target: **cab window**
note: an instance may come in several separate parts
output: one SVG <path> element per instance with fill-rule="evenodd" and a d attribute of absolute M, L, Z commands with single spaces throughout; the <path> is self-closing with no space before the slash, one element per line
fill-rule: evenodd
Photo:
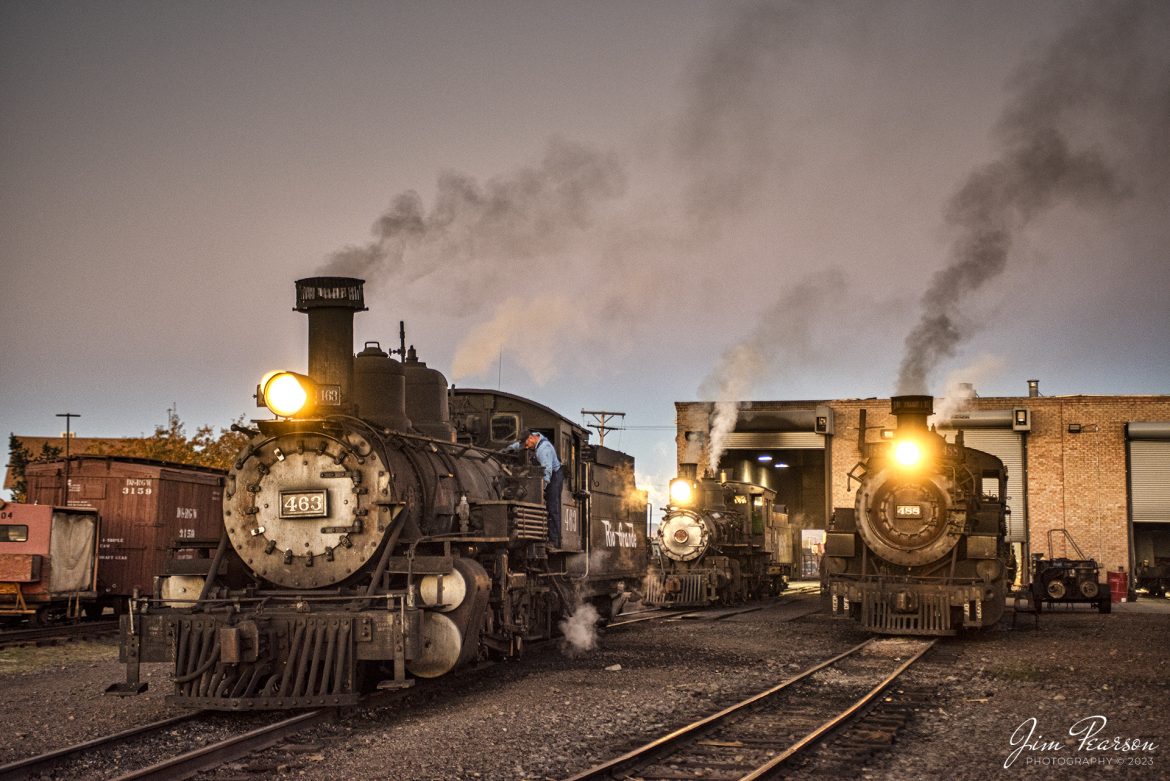
<path fill-rule="evenodd" d="M 0 542 L 27 542 L 28 538 L 28 526 L 21 524 L 4 524 L 0 526 Z"/>
<path fill-rule="evenodd" d="M 519 416 L 514 414 L 494 414 L 491 418 L 491 439 L 496 442 L 511 442 L 519 439 Z"/>
<path fill-rule="evenodd" d="M 559 456 L 568 473 L 568 488 L 573 491 L 578 490 L 579 446 L 578 438 L 570 433 L 563 434 Z"/>

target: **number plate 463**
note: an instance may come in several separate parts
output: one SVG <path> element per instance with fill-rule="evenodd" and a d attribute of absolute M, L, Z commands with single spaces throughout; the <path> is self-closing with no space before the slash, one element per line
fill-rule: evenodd
<path fill-rule="evenodd" d="M 309 518 L 326 517 L 328 513 L 327 490 L 317 490 L 315 491 L 285 491 L 280 493 L 280 518 Z"/>

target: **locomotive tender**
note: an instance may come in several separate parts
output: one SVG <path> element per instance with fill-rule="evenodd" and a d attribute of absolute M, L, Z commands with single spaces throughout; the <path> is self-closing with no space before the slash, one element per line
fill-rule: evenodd
<path fill-rule="evenodd" d="M 371 690 L 410 686 L 416 678 L 435 678 L 481 657 L 520 655 L 526 643 L 555 636 L 561 621 L 587 602 L 605 619 L 617 611 L 646 566 L 645 499 L 633 485 L 633 459 L 619 452 L 587 445 L 588 431 L 533 401 L 495 391 L 462 390 L 449 395 L 445 378 L 403 347 L 404 362 L 394 361 L 375 342 L 353 355 L 353 313 L 364 310 L 363 280 L 321 276 L 297 281 L 297 309 L 309 316 L 309 375 L 270 371 L 256 395 L 278 418 L 261 421 L 225 479 L 222 538 L 199 597 L 187 604 L 155 597 L 136 599 L 122 622 L 121 654 L 128 676 L 111 693 L 138 693 L 140 662 L 173 662 L 175 688 L 168 701 L 185 706 L 220 709 L 276 709 L 353 705 Z M 497 452 L 527 428 L 537 428 L 556 445 L 567 473 L 562 497 L 562 548 L 550 549 L 540 469 Z"/>
<path fill-rule="evenodd" d="M 866 629 L 885 634 L 948 635 L 963 629 L 993 627 L 1003 614 L 1006 592 L 1013 575 L 1010 548 L 1006 541 L 1006 470 L 1000 458 L 964 446 L 961 431 L 952 445 L 926 425 L 933 408 L 931 396 L 898 396 L 890 404 L 898 422 L 891 441 L 867 446 L 861 431 L 862 460 L 849 475 L 860 482 L 854 508 L 836 508 L 827 534 L 824 568 L 834 614 L 859 620 Z"/>
<path fill-rule="evenodd" d="M 696 464 L 682 464 L 682 474 L 670 482 L 668 504 L 657 533 L 657 555 L 647 576 L 644 601 L 650 604 L 684 607 L 694 607 L 721 604 L 729 605 L 777 593 L 786 588 L 792 561 L 792 531 L 785 514 L 774 511 L 775 491 L 761 485 L 706 477 L 695 479 Z"/>

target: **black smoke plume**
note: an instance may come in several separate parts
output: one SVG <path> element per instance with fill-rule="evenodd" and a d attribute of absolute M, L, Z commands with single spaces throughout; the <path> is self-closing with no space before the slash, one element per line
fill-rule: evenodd
<path fill-rule="evenodd" d="M 944 219 L 958 235 L 951 246 L 949 263 L 934 276 L 922 299 L 921 320 L 907 337 L 897 384 L 898 393 L 926 393 L 929 373 L 971 335 L 972 325 L 962 316 L 966 298 L 1004 272 L 1015 238 L 1038 219 L 1064 203 L 1084 208 L 1112 207 L 1127 196 L 1165 195 L 1170 150 L 1170 45 L 1170 4 L 1162 2 L 1115 2 L 1097 4 L 1039 58 L 1019 69 L 1013 81 L 1014 98 L 997 125 L 996 136 L 1002 149 L 1000 157 L 973 173 L 952 198 Z"/>
<path fill-rule="evenodd" d="M 807 31 L 805 5 L 797 4 L 753 3 L 742 6 L 732 13 L 696 58 L 689 74 L 687 107 L 679 119 L 674 135 L 673 152 L 689 178 L 683 197 L 688 217 L 704 229 L 743 211 L 773 174 L 781 153 L 776 128 L 784 107 L 776 102 L 776 84 L 793 49 Z"/>
<path fill-rule="evenodd" d="M 330 256 L 322 273 L 360 276 L 373 279 L 401 276 L 409 281 L 420 279 L 441 268 L 451 272 L 452 285 L 461 280 L 469 292 L 483 292 L 483 286 L 505 277 L 504 272 L 552 257 L 577 235 L 587 230 L 599 206 L 624 194 L 626 183 L 625 171 L 616 154 L 600 152 L 559 138 L 552 138 L 540 162 L 479 183 L 472 176 L 446 171 L 439 176 L 434 204 L 428 211 L 417 191 L 401 192 L 373 225 L 373 240 L 365 245 L 348 246 Z"/>

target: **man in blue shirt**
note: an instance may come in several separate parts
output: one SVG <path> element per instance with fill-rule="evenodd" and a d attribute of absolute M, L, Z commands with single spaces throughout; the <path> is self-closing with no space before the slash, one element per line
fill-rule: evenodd
<path fill-rule="evenodd" d="M 522 444 L 526 449 L 534 451 L 537 460 L 543 468 L 544 496 L 549 525 L 548 536 L 549 544 L 555 548 L 559 548 L 561 543 L 560 535 L 561 527 L 561 494 L 563 483 L 563 473 L 554 445 L 538 431 L 530 430 Z M 506 450 L 518 450 L 522 443 L 518 441 L 507 447 Z"/>

